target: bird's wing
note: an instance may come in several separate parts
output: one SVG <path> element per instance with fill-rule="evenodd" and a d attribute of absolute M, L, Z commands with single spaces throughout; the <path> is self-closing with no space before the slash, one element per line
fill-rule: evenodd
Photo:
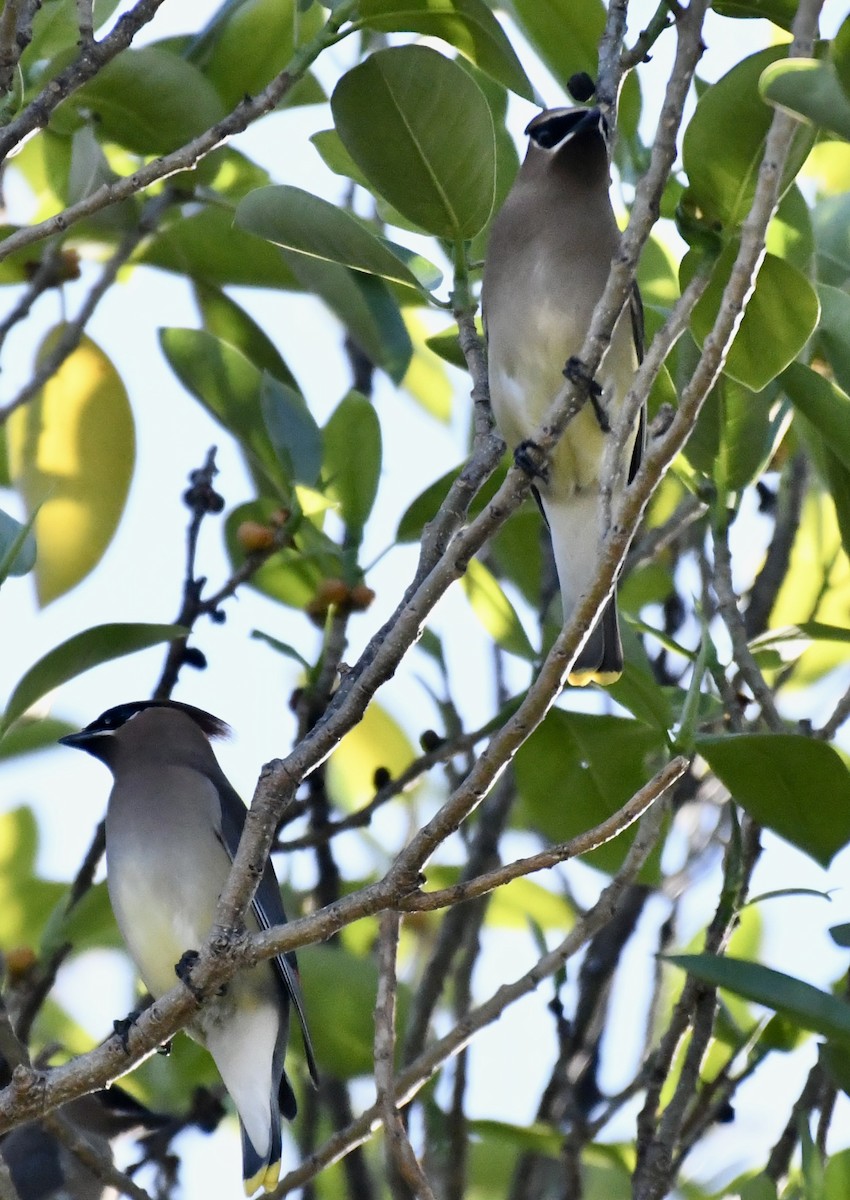
<path fill-rule="evenodd" d="M 297 1013 L 308 1067 L 313 1082 L 318 1086 L 318 1074 L 313 1047 L 308 1029 L 294 952 L 276 956 L 272 961 L 281 982 Z M 220 839 L 231 860 L 235 858 L 245 821 L 247 811 L 241 799 L 223 776 L 213 781 L 219 793 L 221 808 Z M 252 903 L 253 912 L 261 929 L 267 930 L 273 926 L 285 924 L 287 920 L 277 880 L 272 865 L 268 862 L 261 878 Z"/>
<path fill-rule="evenodd" d="M 629 296 L 629 308 L 633 337 L 637 359 L 639 364 L 643 362 L 645 342 L 645 328 L 643 304 L 638 286 L 635 281 Z M 646 403 L 640 408 L 638 429 L 633 448 L 628 473 L 627 480 L 630 484 L 637 473 L 641 463 L 646 439 Z"/>

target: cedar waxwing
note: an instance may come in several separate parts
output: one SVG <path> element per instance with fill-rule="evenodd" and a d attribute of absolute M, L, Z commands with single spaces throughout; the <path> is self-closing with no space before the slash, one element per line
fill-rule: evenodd
<path fill-rule="evenodd" d="M 189 705 L 171 701 L 140 701 L 111 708 L 81 732 L 60 739 L 63 743 L 86 751 L 106 764 L 115 777 L 106 815 L 107 880 L 111 902 L 122 936 L 148 990 L 158 998 L 175 985 L 175 967 L 186 952 L 202 945 L 212 928 L 216 904 L 235 856 L 246 817 L 246 808 L 220 768 L 208 739 L 227 735 L 228 727 L 216 718 Z M 218 996 L 208 998 L 186 1031 L 209 1050 L 237 1110 L 241 1126 L 245 1191 L 250 1196 L 261 1186 L 271 1191 L 279 1177 L 281 1150 L 281 1114 L 290 1120 L 296 1113 L 296 1099 L 284 1069 L 291 1000 L 297 1011 L 311 1077 L 318 1078 L 302 1005 L 295 956 L 289 953 L 237 973 Z M 245 924 L 251 933 L 286 922 L 275 871 L 267 864 Z"/>
<path fill-rule="evenodd" d="M 11 1197 L 2 1196 L 2 1200 L 101 1200 L 107 1185 L 92 1173 L 40 1122 L 30 1122 L 14 1129 L 0 1139 L 0 1159 L 8 1169 L 14 1191 Z M 69 1102 L 60 1112 L 94 1148 L 111 1161 L 110 1140 L 123 1133 L 138 1132 L 166 1124 L 169 1119 L 146 1109 L 119 1087 L 114 1086 Z"/>
<path fill-rule="evenodd" d="M 483 279 L 482 306 L 487 337 L 490 393 L 496 421 L 511 450 L 520 449 L 533 435 L 562 386 L 566 362 L 580 352 L 620 241 L 609 193 L 608 125 L 599 108 L 555 108 L 542 112 L 528 124 L 529 149 L 512 188 L 492 224 Z M 568 426 L 553 452 L 547 475 L 536 480 L 535 491 L 549 527 L 561 592 L 565 624 L 596 574 L 600 533 L 600 476 L 606 432 L 630 386 L 642 352 L 642 312 L 636 287 L 629 306 L 621 314 L 592 388 L 591 400 Z M 569 675 L 571 684 L 610 683 L 619 678 L 623 663 L 615 596 L 613 592 Z M 626 447 L 627 482 L 635 476 L 643 448 L 645 415 L 642 411 Z"/>

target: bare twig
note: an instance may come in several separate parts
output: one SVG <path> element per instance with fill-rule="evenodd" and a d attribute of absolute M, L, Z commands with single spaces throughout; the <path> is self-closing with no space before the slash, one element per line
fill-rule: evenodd
<path fill-rule="evenodd" d="M 396 996 L 397 992 L 396 961 L 400 924 L 400 915 L 386 912 L 381 919 L 381 932 L 379 942 L 379 980 L 374 1015 L 374 1057 L 377 1100 L 384 1126 L 388 1155 L 404 1181 L 419 1200 L 435 1200 L 433 1192 L 416 1157 L 396 1105 L 394 1072 Z"/>
<path fill-rule="evenodd" d="M 50 115 L 56 107 L 130 45 L 141 28 L 152 20 L 164 0 L 138 0 L 137 4 L 129 11 L 122 15 L 109 35 L 100 42 L 89 39 L 83 41 L 78 59 L 49 81 L 42 90 L 19 115 L 0 132 L 0 160 L 2 160 L 31 133 L 46 126 Z"/>
<path fill-rule="evenodd" d="M 157 225 L 164 211 L 174 200 L 167 191 L 149 203 L 135 228 L 125 236 L 105 265 L 99 278 L 90 290 L 75 319 L 64 324 L 60 334 L 37 367 L 32 378 L 13 399 L 0 409 L 0 426 L 6 421 L 11 413 L 31 400 L 79 345 L 86 327 L 98 304 L 115 281 L 119 271 L 139 244 Z"/>
<path fill-rule="evenodd" d="M 290 89 L 303 75 L 321 51 L 338 39 L 340 29 L 353 9 L 355 0 L 344 0 L 334 8 L 322 30 L 310 42 L 297 49 L 287 69 L 280 73 L 258 96 L 243 99 L 230 114 L 176 151 L 147 163 L 131 175 L 98 188 L 87 196 L 46 220 L 18 230 L 0 243 L 0 261 L 16 250 L 66 230 L 81 219 L 134 195 L 155 183 L 181 171 L 191 169 L 208 153 L 273 109 Z M 27 119 L 19 130 L 9 125 L 0 141 L 0 155 L 16 144 L 28 132 L 41 124 L 43 113 L 33 111 L 34 102 L 22 117 Z M 133 14 L 143 7 L 157 7 L 164 0 L 142 0 Z M 133 13 L 128 13 L 122 18 L 110 38 Z"/>
<path fill-rule="evenodd" d="M 41 1122 L 49 1133 L 57 1139 L 70 1153 L 74 1155 L 87 1170 L 105 1185 L 109 1185 L 132 1200 L 151 1200 L 149 1193 L 126 1175 L 115 1167 L 110 1155 L 102 1153 L 59 1111 L 46 1115 Z"/>
<path fill-rule="evenodd" d="M 447 1060 L 468 1044 L 476 1032 L 497 1020 L 508 1006 L 536 989 L 539 984 L 557 971 L 586 944 L 589 939 L 613 917 L 625 891 L 634 880 L 655 844 L 661 828 L 660 806 L 646 815 L 621 870 L 605 889 L 599 899 L 556 948 L 546 954 L 527 972 L 513 983 L 503 985 L 486 1001 L 473 1010 L 447 1034 L 429 1047 L 397 1075 L 395 1082 L 396 1104 L 400 1107 L 407 1104 Z M 333 1136 L 312 1156 L 282 1179 L 274 1197 L 286 1196 L 368 1138 L 381 1122 L 380 1106 L 376 1102 L 346 1130 Z"/>
<path fill-rule="evenodd" d="M 594 828 L 568 841 L 529 857 L 518 860 L 452 887 L 433 892 L 417 892 L 402 900 L 400 906 L 405 911 L 427 911 L 442 907 L 451 906 L 484 894 L 515 879 L 552 866 L 590 852 L 617 836 L 639 819 L 688 769 L 689 763 L 685 758 L 677 757 L 664 767 L 617 812 Z"/>

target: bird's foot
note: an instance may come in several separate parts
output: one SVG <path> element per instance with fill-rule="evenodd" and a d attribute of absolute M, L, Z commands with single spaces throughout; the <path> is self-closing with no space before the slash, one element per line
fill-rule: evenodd
<path fill-rule="evenodd" d="M 587 370 L 585 364 L 577 356 L 571 356 L 564 367 L 563 374 L 567 380 L 586 390 L 600 429 L 604 433 L 610 432 L 611 426 L 606 412 L 602 402 L 603 391 L 600 385 Z"/>
<path fill-rule="evenodd" d="M 514 451 L 514 461 L 517 467 L 532 479 L 538 479 L 545 483 L 548 482 L 549 471 L 545 456 L 538 444 L 531 440 L 526 440 L 518 444 Z"/>
<path fill-rule="evenodd" d="M 203 990 L 195 985 L 192 979 L 192 972 L 200 956 L 198 950 L 186 950 L 174 967 L 175 973 L 178 978 L 191 993 L 197 1002 L 201 1003 L 204 997 Z"/>
<path fill-rule="evenodd" d="M 156 1053 L 165 1057 L 170 1056 L 173 1046 L 173 1039 L 170 1038 L 156 1047 Z"/>
<path fill-rule="evenodd" d="M 119 1038 L 125 1054 L 130 1055 L 129 1040 L 130 1031 L 138 1019 L 143 1009 L 134 1009 L 126 1018 L 113 1021 L 113 1031 Z"/>

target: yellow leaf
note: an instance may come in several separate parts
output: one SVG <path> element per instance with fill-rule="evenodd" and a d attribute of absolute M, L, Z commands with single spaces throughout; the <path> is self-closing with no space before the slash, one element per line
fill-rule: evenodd
<path fill-rule="evenodd" d="M 408 311 L 403 314 L 413 347 L 413 353 L 406 373 L 401 384 L 419 404 L 431 415 L 445 424 L 451 419 L 453 388 L 440 358 L 425 344 L 430 332 L 417 314 Z"/>
<path fill-rule="evenodd" d="M 395 720 L 379 705 L 372 702 L 361 722 L 344 737 L 330 758 L 328 765 L 328 785 L 334 800 L 348 811 L 368 802 L 375 794 L 374 772 L 379 768 L 385 768 L 394 779 L 411 763 L 415 756 L 414 750 L 407 736 Z"/>
<path fill-rule="evenodd" d="M 35 525 L 37 556 L 35 572 L 39 602 L 44 606 L 74 587 L 96 566 L 111 541 L 123 510 L 132 475 L 135 453 L 134 427 L 126 390 L 112 362 L 95 343 L 86 337 L 31 402 L 15 411 L 8 422 L 10 474 L 24 501 L 29 516 L 38 510 Z M 39 352 L 39 361 L 49 353 L 62 331 L 61 325 L 48 334 Z"/>

